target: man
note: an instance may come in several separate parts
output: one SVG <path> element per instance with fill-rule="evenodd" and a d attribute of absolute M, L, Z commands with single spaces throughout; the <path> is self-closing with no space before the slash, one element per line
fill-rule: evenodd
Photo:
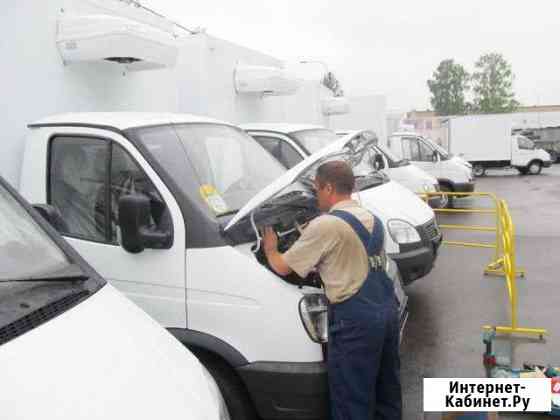
<path fill-rule="evenodd" d="M 355 182 L 351 167 L 343 161 L 332 161 L 322 164 L 317 170 L 315 185 L 319 208 L 325 213 L 309 223 L 296 243 L 284 254 L 278 253 L 276 233 L 269 226 L 264 231 L 263 246 L 270 266 L 280 275 L 286 275 L 294 271 L 301 277 L 306 277 L 311 270 L 316 268 L 322 278 L 329 303 L 328 367 L 332 420 L 401 419 L 401 399 L 399 345 L 399 325 L 398 306 L 392 282 L 385 273 L 385 256 L 383 250 L 383 226 L 381 221 L 350 198 Z"/>

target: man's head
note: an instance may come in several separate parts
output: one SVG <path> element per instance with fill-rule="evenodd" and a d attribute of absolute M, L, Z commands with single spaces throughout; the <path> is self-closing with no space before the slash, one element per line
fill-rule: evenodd
<path fill-rule="evenodd" d="M 319 166 L 316 172 L 315 183 L 319 208 L 323 211 L 328 211 L 338 202 L 350 199 L 355 186 L 355 181 L 352 169 L 345 161 L 329 161 Z"/>

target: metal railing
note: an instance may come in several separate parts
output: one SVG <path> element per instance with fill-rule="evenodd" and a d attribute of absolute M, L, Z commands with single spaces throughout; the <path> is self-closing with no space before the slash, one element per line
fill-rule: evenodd
<path fill-rule="evenodd" d="M 454 213 L 471 214 L 484 214 L 493 215 L 495 226 L 486 226 L 442 223 L 438 225 L 442 229 L 496 233 L 494 242 L 475 242 L 443 240 L 444 245 L 494 249 L 494 258 L 485 266 L 484 274 L 496 275 L 505 277 L 508 294 L 510 314 L 510 326 L 483 326 L 487 330 L 494 330 L 498 333 L 508 334 L 535 335 L 542 337 L 547 333 L 547 329 L 520 327 L 518 323 L 518 296 L 516 280 L 518 276 L 525 276 L 526 272 L 516 266 L 515 227 L 505 200 L 500 200 L 494 193 L 478 192 L 461 193 L 453 192 L 435 192 L 419 194 L 426 198 L 445 195 L 455 197 L 484 197 L 490 199 L 494 208 L 449 208 L 433 209 L 438 214 Z"/>

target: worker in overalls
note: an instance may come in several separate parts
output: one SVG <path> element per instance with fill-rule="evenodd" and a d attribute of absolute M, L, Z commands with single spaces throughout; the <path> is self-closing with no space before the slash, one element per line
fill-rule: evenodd
<path fill-rule="evenodd" d="M 399 344 L 399 312 L 393 284 L 385 272 L 386 260 L 383 248 L 384 232 L 382 222 L 351 198 L 355 182 L 351 167 L 343 161 L 331 161 L 321 165 L 316 172 L 315 185 L 319 208 L 326 213 L 311 221 L 291 248 L 283 254 L 277 250 L 277 235 L 270 226 L 264 231 L 263 246 L 270 266 L 280 275 L 286 275 L 294 271 L 301 277 L 306 277 L 312 269 L 317 269 L 322 279 L 329 302 L 328 347 L 328 371 L 332 420 L 401 419 L 402 404 L 401 399 Z"/>

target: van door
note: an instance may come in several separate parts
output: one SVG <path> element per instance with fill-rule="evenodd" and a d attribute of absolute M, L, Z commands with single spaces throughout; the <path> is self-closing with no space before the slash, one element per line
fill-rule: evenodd
<path fill-rule="evenodd" d="M 48 144 L 48 169 L 47 202 L 57 208 L 65 222 L 60 231 L 76 250 L 102 275 L 165 327 L 186 327 L 185 286 L 185 227 L 179 207 L 169 191 L 136 149 L 125 139 L 115 133 L 107 133 L 102 130 L 88 130 L 89 134 L 76 134 L 75 130 L 58 130 Z M 136 254 L 129 253 L 120 246 L 119 212 L 118 199 L 126 194 L 142 194 L 150 199 L 152 229 L 172 231 L 173 240 L 168 249 L 148 249 Z"/>
<path fill-rule="evenodd" d="M 420 138 L 411 136 L 409 137 L 401 137 L 403 159 L 407 159 L 412 163 L 430 174 L 436 178 L 441 178 L 441 168 L 439 156 L 434 154 L 434 150 L 425 143 Z"/>
<path fill-rule="evenodd" d="M 512 136 L 511 141 L 511 152 L 512 156 L 511 161 L 512 166 L 516 166 L 523 167 L 528 165 L 531 160 L 535 157 L 534 144 L 531 140 L 525 137 L 521 136 Z"/>

